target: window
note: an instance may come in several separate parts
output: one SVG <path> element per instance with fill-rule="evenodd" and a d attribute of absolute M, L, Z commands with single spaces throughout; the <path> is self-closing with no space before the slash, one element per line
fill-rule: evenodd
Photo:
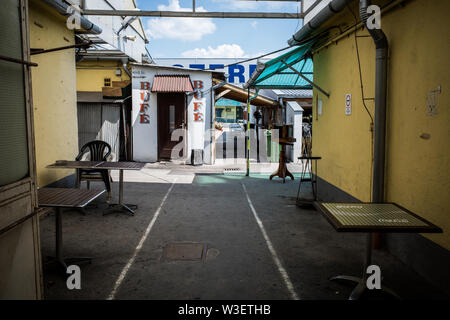
<path fill-rule="evenodd" d="M 23 64 L 0 60 L 0 186 L 6 185 L 20 180 L 29 175 L 28 155 L 27 116 L 25 90 L 24 66 Z M 18 8 L 20 3 L 19 1 L 10 0 L 8 1 L 2 1 L 3 10 L 0 11 L 0 21 L 2 21 L 2 39 L 9 45 L 4 45 L 0 46 L 0 55 L 21 60 L 23 58 L 21 19 Z"/>
<path fill-rule="evenodd" d="M 104 78 L 104 86 L 106 87 L 110 87 L 111 85 L 111 78 Z"/>

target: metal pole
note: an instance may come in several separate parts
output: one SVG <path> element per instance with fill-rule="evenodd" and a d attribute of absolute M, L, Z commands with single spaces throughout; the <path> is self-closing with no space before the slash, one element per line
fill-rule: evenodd
<path fill-rule="evenodd" d="M 123 171 L 124 170 L 120 169 L 119 178 L 119 204 L 122 205 L 123 205 Z"/>
<path fill-rule="evenodd" d="M 254 19 L 301 19 L 305 17 L 302 13 L 268 12 L 207 12 L 175 11 L 159 11 L 137 10 L 114 10 L 92 9 L 87 10 L 82 10 L 82 15 L 103 16 L 121 16 L 123 17 L 128 16 L 151 17 L 179 17 L 202 18 L 213 18 Z M 99 32 L 95 34 L 101 33 Z"/>
<path fill-rule="evenodd" d="M 250 89 L 248 89 L 247 102 L 247 122 L 246 141 L 246 149 L 247 165 L 246 176 L 249 176 L 250 168 L 250 145 L 249 138 L 250 124 L 249 120 L 250 104 Z"/>
<path fill-rule="evenodd" d="M 63 244 L 61 243 L 63 242 L 62 235 L 62 227 L 61 212 L 61 208 L 57 207 L 55 211 L 55 227 L 56 241 L 55 256 L 57 261 L 63 264 L 64 264 L 62 249 Z"/>
<path fill-rule="evenodd" d="M 372 256 L 372 252 L 373 240 L 372 233 L 368 233 L 367 235 L 366 252 L 365 263 L 365 267 L 363 271 L 363 279 L 366 280 L 368 276 L 367 273 L 367 269 L 371 264 Z"/>
<path fill-rule="evenodd" d="M 255 124 L 256 130 L 256 139 L 257 155 L 257 163 L 260 163 L 260 154 L 259 137 L 259 118 L 257 118 L 256 121 L 256 126 Z"/>

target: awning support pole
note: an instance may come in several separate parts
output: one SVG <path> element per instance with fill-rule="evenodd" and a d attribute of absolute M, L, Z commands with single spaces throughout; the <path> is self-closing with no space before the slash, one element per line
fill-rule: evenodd
<path fill-rule="evenodd" d="M 249 176 L 250 170 L 250 101 L 257 97 L 260 89 L 256 89 L 255 95 L 251 97 L 250 96 L 250 88 L 248 88 L 247 91 L 247 98 L 247 122 L 246 141 L 246 149 L 247 155 L 246 153 L 247 161 L 247 165 L 246 176 Z"/>
<path fill-rule="evenodd" d="M 331 95 L 328 93 L 319 86 L 317 85 L 306 77 L 300 72 L 291 66 L 287 64 L 284 60 L 280 60 L 281 62 L 291 70 L 297 74 L 303 79 L 313 86 L 315 88 L 328 97 Z"/>
<path fill-rule="evenodd" d="M 247 92 L 247 120 L 246 141 L 246 159 L 246 176 L 249 176 L 250 170 L 250 143 L 249 139 L 250 137 L 249 133 L 250 127 L 249 117 L 250 107 L 250 90 L 248 87 Z"/>

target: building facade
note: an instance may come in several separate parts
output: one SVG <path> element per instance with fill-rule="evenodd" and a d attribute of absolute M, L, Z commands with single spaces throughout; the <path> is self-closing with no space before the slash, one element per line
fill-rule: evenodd
<path fill-rule="evenodd" d="M 177 159 L 190 163 L 192 155 L 196 152 L 201 152 L 202 163 L 211 164 L 213 160 L 211 144 L 213 136 L 211 132 L 213 125 L 212 121 L 214 94 L 212 86 L 212 72 L 208 72 L 194 69 L 187 69 L 154 65 L 146 65 L 132 64 L 132 126 L 133 160 L 143 162 L 154 162 L 166 159 Z"/>
<path fill-rule="evenodd" d="M 449 91 L 444 88 L 450 87 L 448 52 L 450 48 L 450 41 L 443 41 L 439 35 L 450 29 L 450 23 L 447 16 L 450 11 L 450 2 L 443 0 L 430 1 L 420 0 L 405 1 L 371 1 L 381 8 L 381 28 L 385 34 L 389 45 L 387 78 L 386 147 L 384 186 L 384 201 L 397 203 L 438 225 L 445 231 L 441 234 L 410 235 L 386 234 L 383 239 L 387 248 L 435 284 L 448 291 L 449 276 L 450 222 L 448 216 L 450 204 L 448 195 L 450 190 L 450 145 L 447 141 L 450 137 L 450 110 L 446 107 L 450 101 Z M 372 201 L 373 155 L 374 132 L 373 128 L 375 85 L 375 45 L 367 30 L 359 24 L 344 34 L 336 34 L 319 47 L 313 48 L 314 72 L 314 82 L 332 94 L 328 97 L 314 88 L 313 115 L 313 154 L 321 156 L 319 176 L 320 180 L 321 197 L 343 201 L 349 200 Z M 323 28 L 332 25 L 351 25 L 358 14 L 358 1 L 349 1 L 349 6 L 324 23 Z M 358 54 L 361 66 L 361 83 L 358 65 Z M 416 259 L 416 252 L 421 252 L 421 259 Z M 364 89 L 364 97 L 361 91 L 361 85 Z"/>

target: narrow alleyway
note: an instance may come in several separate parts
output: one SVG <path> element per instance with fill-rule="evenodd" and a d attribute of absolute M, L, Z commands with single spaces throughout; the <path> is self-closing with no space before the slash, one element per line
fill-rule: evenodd
<path fill-rule="evenodd" d="M 153 178 L 152 182 L 129 182 L 125 184 L 125 201 L 138 204 L 139 208 L 135 217 L 120 213 L 103 216 L 102 211 L 106 207 L 105 198 L 98 198 L 96 207 L 89 209 L 86 217 L 75 211 L 66 211 L 63 217 L 64 249 L 67 256 L 90 256 L 94 258 L 91 265 L 82 266 L 81 290 L 67 290 L 64 276 L 51 269 L 44 269 L 45 295 L 47 299 L 292 299 L 346 299 L 352 288 L 327 280 L 332 276 L 342 273 L 356 275 L 361 274 L 364 249 L 364 234 L 337 233 L 316 210 L 297 209 L 294 202 L 299 179 L 282 184 L 280 180 L 269 181 L 267 174 L 255 174 L 251 176 L 219 174 L 195 174 L 186 170 L 143 169 L 143 174 Z M 375 251 L 374 262 L 381 266 L 385 282 L 407 298 L 429 298 L 434 291 L 436 298 L 443 295 L 429 286 L 424 280 L 398 260 L 385 252 Z M 198 243 L 208 250 L 200 260 L 173 260 L 164 249 L 170 244 Z M 52 214 L 41 219 L 42 256 L 53 255 L 54 246 L 54 218 Z M 415 286 L 407 286 L 413 280 Z M 112 194 L 117 195 L 117 188 Z"/>

